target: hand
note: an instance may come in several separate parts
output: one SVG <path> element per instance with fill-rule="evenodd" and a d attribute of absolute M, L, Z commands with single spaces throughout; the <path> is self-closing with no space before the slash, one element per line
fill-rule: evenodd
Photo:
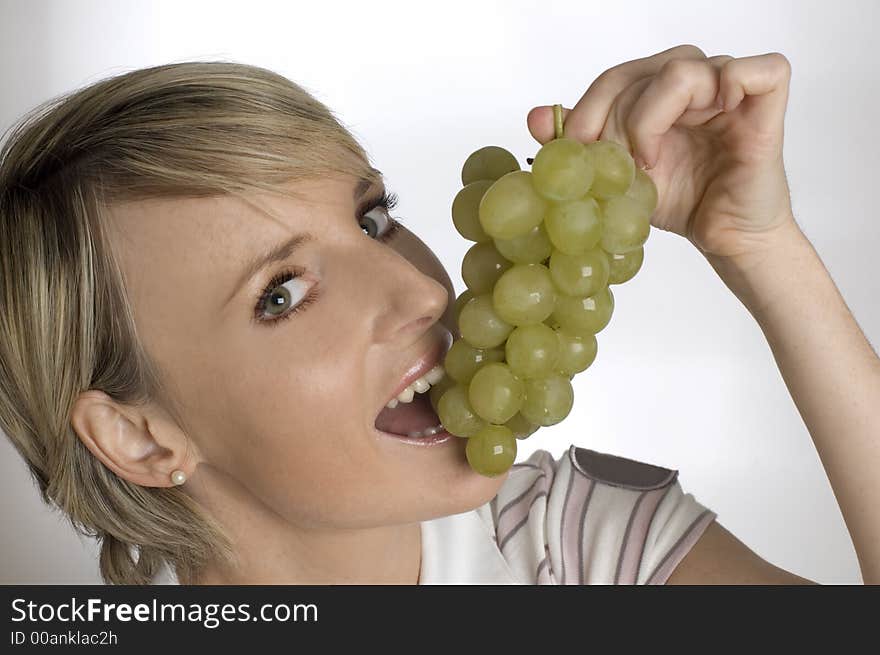
<path fill-rule="evenodd" d="M 708 57 L 694 45 L 682 45 L 645 58 L 632 60 L 606 70 L 593 82 L 572 110 L 563 109 L 565 136 L 583 141 L 612 140 L 627 148 L 656 184 L 660 200 L 650 222 L 656 227 L 687 237 L 703 254 L 728 258 L 763 251 L 795 225 L 783 163 L 783 129 L 791 66 L 783 55 L 775 53 L 739 58 L 723 55 Z M 531 134 L 542 144 L 554 138 L 552 106 L 532 108 L 526 120 Z"/>

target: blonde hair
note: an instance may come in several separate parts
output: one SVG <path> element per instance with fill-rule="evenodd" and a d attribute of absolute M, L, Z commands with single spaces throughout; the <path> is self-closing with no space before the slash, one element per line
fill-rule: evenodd
<path fill-rule="evenodd" d="M 100 389 L 117 401 L 134 405 L 156 401 L 184 426 L 180 411 L 163 383 L 162 373 L 140 343 L 121 268 L 110 247 L 106 209 L 114 203 L 156 197 L 194 197 L 278 190 L 284 184 L 343 172 L 366 184 L 380 179 L 361 146 L 324 105 L 292 81 L 263 68 L 228 62 L 185 62 L 140 69 L 100 81 L 40 105 L 12 127 L 0 152 L 0 426 L 25 460 L 45 502 L 62 510 L 79 532 L 101 540 L 100 571 L 107 584 L 148 584 L 165 562 L 186 580 L 215 558 L 232 562 L 231 544 L 218 525 L 180 488 L 145 488 L 118 477 L 91 454 L 70 426 L 70 411 L 83 390 Z"/>

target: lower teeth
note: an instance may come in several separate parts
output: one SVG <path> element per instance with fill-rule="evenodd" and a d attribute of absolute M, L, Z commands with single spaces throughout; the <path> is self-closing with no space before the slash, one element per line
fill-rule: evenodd
<path fill-rule="evenodd" d="M 443 426 L 438 424 L 438 425 L 431 427 L 427 428 L 423 431 L 415 431 L 409 432 L 407 436 L 411 438 L 429 437 L 443 431 Z"/>

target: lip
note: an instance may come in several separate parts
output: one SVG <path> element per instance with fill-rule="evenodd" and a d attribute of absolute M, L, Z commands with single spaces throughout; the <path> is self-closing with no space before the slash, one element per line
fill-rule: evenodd
<path fill-rule="evenodd" d="M 413 445 L 423 447 L 434 446 L 453 441 L 460 438 L 444 430 L 429 437 L 413 438 L 401 435 L 390 433 L 374 428 L 377 433 L 384 436 Z"/>
<path fill-rule="evenodd" d="M 403 376 L 400 382 L 392 393 L 386 398 L 377 412 L 377 416 L 393 398 L 397 397 L 402 391 L 414 381 L 427 373 L 441 361 L 452 345 L 453 337 L 452 333 L 441 325 L 442 330 L 441 338 L 433 344 L 428 351 L 415 360 Z"/>

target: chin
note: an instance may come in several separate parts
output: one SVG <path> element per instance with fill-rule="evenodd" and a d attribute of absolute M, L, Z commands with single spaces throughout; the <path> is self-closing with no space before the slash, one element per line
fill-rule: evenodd
<path fill-rule="evenodd" d="M 442 516 L 460 513 L 472 510 L 492 500 L 509 475 L 509 471 L 494 477 L 487 477 L 475 472 L 467 465 L 467 472 L 453 481 L 452 487 L 447 489 L 449 491 L 443 499 L 438 499 L 442 505 L 443 511 L 437 516 Z"/>

